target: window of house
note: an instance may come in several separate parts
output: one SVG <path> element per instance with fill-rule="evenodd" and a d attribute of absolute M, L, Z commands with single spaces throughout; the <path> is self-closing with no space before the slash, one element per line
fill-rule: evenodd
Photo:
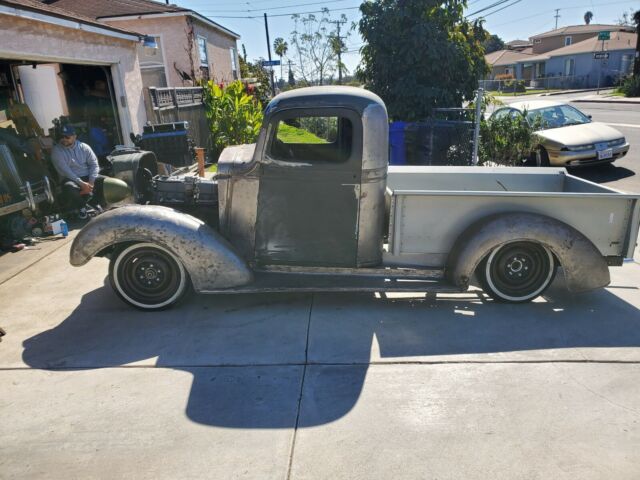
<path fill-rule="evenodd" d="M 268 154 L 272 158 L 278 160 L 302 162 L 342 162 L 347 160 L 351 154 L 353 139 L 353 124 L 348 118 L 337 116 L 301 116 L 281 120 L 276 124 Z"/>
<path fill-rule="evenodd" d="M 198 36 L 197 39 L 198 50 L 200 61 L 200 67 L 208 67 L 207 41 L 205 37 Z"/>
<path fill-rule="evenodd" d="M 163 49 L 161 36 L 153 36 L 158 48 L 152 48 L 144 47 L 141 43 L 137 47 L 138 55 L 143 83 L 144 87 L 167 87 L 167 81 L 165 71 L 165 66 L 163 54 Z"/>
<path fill-rule="evenodd" d="M 566 36 L 564 39 L 564 45 L 567 46 L 571 45 L 572 43 L 572 37 L 570 36 Z"/>
<path fill-rule="evenodd" d="M 236 80 L 239 78 L 238 73 L 236 57 L 237 58 L 236 48 L 230 48 L 229 51 L 230 49 L 231 66 L 233 79 Z"/>
<path fill-rule="evenodd" d="M 567 76 L 571 76 L 575 75 L 575 59 L 571 58 L 565 60 L 564 67 L 564 75 Z"/>
<path fill-rule="evenodd" d="M 534 39 L 534 44 L 538 44 L 542 43 L 542 40 L 540 39 Z"/>
<path fill-rule="evenodd" d="M 544 77 L 545 73 L 545 64 L 543 63 L 536 63 L 535 70 L 535 74 L 536 78 Z"/>

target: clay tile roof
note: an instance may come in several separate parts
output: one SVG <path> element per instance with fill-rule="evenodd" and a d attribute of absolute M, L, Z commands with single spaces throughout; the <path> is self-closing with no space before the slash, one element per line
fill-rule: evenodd
<path fill-rule="evenodd" d="M 118 32 L 130 35 L 140 36 L 139 33 L 111 26 L 98 21 L 94 17 L 77 12 L 72 10 L 68 10 L 57 5 L 43 3 L 42 1 L 36 0 L 0 0 L 0 4 L 32 11 L 63 19 L 70 20 L 96 26 L 104 29 Z"/>
<path fill-rule="evenodd" d="M 40 0 L 44 3 L 66 9 L 96 19 L 103 17 L 112 17 L 129 15 L 146 14 L 188 12 L 189 9 L 179 7 L 175 5 L 169 5 L 150 0 Z"/>

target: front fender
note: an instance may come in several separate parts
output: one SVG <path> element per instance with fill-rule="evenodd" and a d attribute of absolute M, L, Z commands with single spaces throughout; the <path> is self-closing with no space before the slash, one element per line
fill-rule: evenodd
<path fill-rule="evenodd" d="M 480 262 L 495 248 L 506 243 L 523 240 L 533 240 L 545 246 L 556 256 L 563 268 L 568 290 L 574 292 L 581 292 L 603 287 L 611 283 L 608 266 L 603 256 L 593 243 L 576 229 L 560 221 L 543 215 L 530 213 L 509 213 L 494 215 L 481 220 L 469 227 L 456 241 L 449 255 L 445 272 L 448 280 L 462 289 L 468 288 L 469 281 Z"/>
<path fill-rule="evenodd" d="M 190 276 L 196 291 L 245 285 L 253 282 L 253 275 L 246 263 L 234 250 L 232 246 L 217 232 L 198 219 L 170 208 L 159 206 L 130 205 L 108 211 L 90 221 L 78 234 L 72 244 L 70 254 L 70 263 L 75 266 L 84 265 L 94 256 L 109 246 L 125 242 L 150 242 L 163 246 L 175 254 L 182 262 Z"/>

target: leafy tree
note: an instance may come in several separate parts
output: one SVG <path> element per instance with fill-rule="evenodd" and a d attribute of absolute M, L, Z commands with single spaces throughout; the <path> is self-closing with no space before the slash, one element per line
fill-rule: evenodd
<path fill-rule="evenodd" d="M 488 37 L 480 21 L 468 22 L 463 15 L 467 0 L 380 0 L 375 2 L 367 1 L 360 6 L 362 17 L 359 24 L 360 33 L 366 44 L 361 50 L 362 60 L 357 74 L 365 86 L 383 98 L 392 118 L 410 121 L 427 117 L 434 107 L 460 107 L 462 102 L 473 98 L 479 80 L 490 71 L 484 57 L 483 43 Z"/>
<path fill-rule="evenodd" d="M 491 53 L 497 51 L 505 49 L 505 44 L 503 40 L 497 35 L 493 34 L 488 37 L 483 43 L 483 47 L 485 51 L 485 54 Z"/>
<path fill-rule="evenodd" d="M 288 43 L 281 37 L 279 37 L 274 40 L 274 50 L 276 54 L 280 57 L 280 67 L 281 73 L 280 78 L 282 81 L 283 73 L 283 64 L 282 60 L 288 51 Z"/>
<path fill-rule="evenodd" d="M 633 8 L 630 8 L 629 11 L 626 11 L 621 14 L 621 17 L 619 17 L 616 23 L 619 25 L 624 26 L 633 26 L 634 24 L 634 16 L 635 14 Z"/>
<path fill-rule="evenodd" d="M 256 142 L 263 119 L 262 109 L 258 100 L 247 92 L 242 82 L 236 81 L 224 87 L 211 81 L 203 83 L 204 99 L 207 119 L 211 133 L 211 147 L 216 159 L 224 148 L 231 145 L 247 144 Z"/>
<path fill-rule="evenodd" d="M 326 78 L 331 76 L 337 70 L 337 52 L 335 39 L 337 35 L 335 28 L 331 28 L 333 22 L 330 17 L 328 8 L 323 8 L 320 17 L 309 13 L 307 16 L 293 15 L 295 26 L 290 38 L 290 42 L 294 50 L 297 62 L 298 71 L 303 80 L 310 84 L 323 84 Z M 341 15 L 340 22 L 346 22 L 346 15 Z M 344 35 L 348 36 L 349 32 Z"/>
<path fill-rule="evenodd" d="M 269 72 L 262 66 L 261 59 L 251 62 L 247 62 L 244 58 L 240 57 L 240 64 L 241 78 L 249 81 L 247 83 L 255 85 L 255 87 L 251 93 L 258 99 L 262 106 L 266 106 L 271 97 L 270 80 Z"/>
<path fill-rule="evenodd" d="M 591 11 L 587 11 L 584 15 L 584 20 L 586 25 L 589 25 L 593 17 L 593 13 Z"/>

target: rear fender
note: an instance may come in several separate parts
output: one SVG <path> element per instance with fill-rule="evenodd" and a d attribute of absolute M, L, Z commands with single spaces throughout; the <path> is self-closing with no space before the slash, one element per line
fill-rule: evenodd
<path fill-rule="evenodd" d="M 71 246 L 70 263 L 75 266 L 84 265 L 93 257 L 109 247 L 120 243 L 139 242 L 151 242 L 167 248 L 179 258 L 189 273 L 196 291 L 245 285 L 253 282 L 253 276 L 245 261 L 238 255 L 230 244 L 217 232 L 198 219 L 170 208 L 159 206 L 150 206 L 130 205 L 108 211 L 92 220 L 78 233 Z"/>
<path fill-rule="evenodd" d="M 483 219 L 472 225 L 457 239 L 449 255 L 445 272 L 447 279 L 462 289 L 468 288 L 470 279 L 480 262 L 494 249 L 504 244 L 515 241 L 530 240 L 540 243 L 553 253 L 563 267 L 568 290 L 572 292 L 583 292 L 607 286 L 611 281 L 606 261 L 594 244 L 576 229 L 562 222 L 546 216 L 532 213 L 509 213 L 491 216 Z"/>

